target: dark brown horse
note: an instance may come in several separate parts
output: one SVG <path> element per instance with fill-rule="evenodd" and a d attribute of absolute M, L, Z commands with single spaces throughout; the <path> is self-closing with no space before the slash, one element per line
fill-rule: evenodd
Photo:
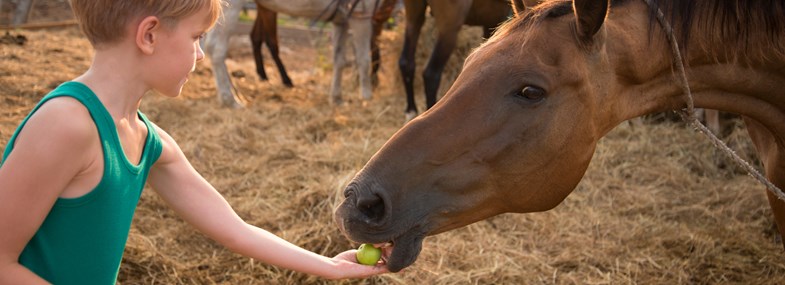
<path fill-rule="evenodd" d="M 293 87 L 293 83 L 289 77 L 279 55 L 279 46 L 277 32 L 277 13 L 257 4 L 257 15 L 250 35 L 252 47 L 257 73 L 261 80 L 268 80 L 264 67 L 262 51 L 262 44 L 266 44 L 269 52 L 276 65 L 284 85 L 288 87 Z"/>
<path fill-rule="evenodd" d="M 405 112 L 407 122 L 415 117 L 418 112 L 414 98 L 414 77 L 416 65 L 415 58 L 417 43 L 421 30 L 426 18 L 426 11 L 429 6 L 435 22 L 436 29 L 438 33 L 435 46 L 423 73 L 423 79 L 427 108 L 431 107 L 438 101 L 436 97 L 441 80 L 442 73 L 455 47 L 458 33 L 464 24 L 483 27 L 484 38 L 489 38 L 495 28 L 510 17 L 512 12 L 509 0 L 404 0 L 406 16 L 406 24 L 403 48 L 399 64 L 407 98 L 407 104 Z"/>
<path fill-rule="evenodd" d="M 395 10 L 395 6 L 399 0 L 380 0 L 381 2 L 378 6 L 374 14 L 372 23 L 373 25 L 373 30 L 371 42 L 372 80 L 374 86 L 378 85 L 378 72 L 381 66 L 381 50 L 379 44 L 379 38 L 388 20 L 392 15 Z"/>
<path fill-rule="evenodd" d="M 442 100 L 432 108 L 400 129 L 374 156 L 345 189 L 345 200 L 336 211 L 336 221 L 348 237 L 356 242 L 373 243 L 394 242 L 387 263 L 393 272 L 413 263 L 420 252 L 423 238 L 460 227 L 506 212 L 532 212 L 549 210 L 561 203 L 581 180 L 593 155 L 598 140 L 623 121 L 646 114 L 686 108 L 688 100 L 673 72 L 671 49 L 651 7 L 642 0 L 607 1 L 603 0 L 551 0 L 526 11 L 499 29 L 493 37 L 467 57 L 463 70 Z M 660 0 L 655 2 L 672 24 L 680 43 L 695 106 L 739 114 L 743 117 L 769 180 L 781 189 L 785 184 L 785 51 L 785 1 Z M 772 191 L 766 191 L 781 236 L 785 236 L 785 203 Z"/>
<path fill-rule="evenodd" d="M 262 45 L 265 43 L 272 58 L 276 65 L 284 85 L 289 87 L 293 87 L 293 83 L 288 75 L 279 55 L 279 46 L 277 32 L 277 13 L 261 5 L 257 5 L 257 15 L 250 35 L 257 73 L 261 80 L 268 80 L 263 64 Z M 374 14 L 372 23 L 373 27 L 373 31 L 371 39 L 371 70 L 373 83 L 377 82 L 377 75 L 380 65 L 380 49 L 378 43 L 378 38 L 386 21 L 391 16 L 396 0 L 379 0 L 379 3 Z"/>

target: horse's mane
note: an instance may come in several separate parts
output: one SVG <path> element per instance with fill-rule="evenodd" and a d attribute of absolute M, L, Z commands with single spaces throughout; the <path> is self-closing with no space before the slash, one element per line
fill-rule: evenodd
<path fill-rule="evenodd" d="M 779 0 L 736 1 L 728 0 L 653 0 L 663 12 L 673 28 L 681 47 L 686 51 L 691 38 L 697 34 L 701 36 L 702 41 L 699 47 L 716 56 L 738 55 L 747 58 L 753 57 L 762 59 L 774 57 L 785 58 L 785 45 L 783 38 L 785 27 L 785 1 Z M 496 31 L 496 36 L 501 37 L 515 30 L 528 29 L 548 19 L 572 14 L 572 0 L 548 0 L 526 11 L 523 15 L 506 23 Z M 651 11 L 649 15 L 649 34 L 659 36 L 662 34 L 650 32 L 658 25 L 655 12 Z M 626 5 L 632 2 L 641 0 L 611 0 L 611 17 L 613 17 L 613 7 Z"/>

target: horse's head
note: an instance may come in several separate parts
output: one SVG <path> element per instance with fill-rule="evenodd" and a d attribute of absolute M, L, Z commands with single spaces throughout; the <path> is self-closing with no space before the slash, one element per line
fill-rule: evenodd
<path fill-rule="evenodd" d="M 349 239 L 361 242 L 379 243 L 391 241 L 395 245 L 387 264 L 393 272 L 412 264 L 419 253 L 423 237 L 454 229 L 504 212 L 531 212 L 548 210 L 559 204 L 574 188 L 583 176 L 592 156 L 598 139 L 623 119 L 611 112 L 616 106 L 602 99 L 617 86 L 605 50 L 603 24 L 608 8 L 608 1 L 578 1 L 573 5 L 560 1 L 549 1 L 505 24 L 496 35 L 467 58 L 463 70 L 443 99 L 431 109 L 406 125 L 383 146 L 345 189 L 345 200 L 336 211 L 336 220 Z"/>

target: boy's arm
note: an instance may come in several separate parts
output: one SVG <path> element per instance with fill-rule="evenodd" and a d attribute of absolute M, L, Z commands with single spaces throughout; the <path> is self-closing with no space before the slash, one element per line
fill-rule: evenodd
<path fill-rule="evenodd" d="M 86 109 L 73 99 L 56 98 L 42 106 L 29 120 L 17 138 L 13 150 L 0 169 L 0 230 L 0 284 L 45 284 L 45 281 L 18 263 L 21 252 L 40 226 L 60 194 L 66 187 L 84 168 L 92 157 L 85 152 L 87 146 L 94 146 L 98 141 L 98 135 Z"/>
<path fill-rule="evenodd" d="M 365 277 L 387 272 L 386 266 L 367 266 L 358 264 L 352 261 L 354 251 L 345 252 L 332 259 L 301 248 L 278 237 L 267 231 L 245 223 L 233 210 L 225 200 L 190 164 L 175 141 L 162 130 L 157 129 L 164 145 L 162 155 L 151 170 L 148 181 L 151 185 L 179 216 L 194 226 L 201 232 L 235 252 L 245 255 L 269 264 L 301 272 L 332 279 Z"/>

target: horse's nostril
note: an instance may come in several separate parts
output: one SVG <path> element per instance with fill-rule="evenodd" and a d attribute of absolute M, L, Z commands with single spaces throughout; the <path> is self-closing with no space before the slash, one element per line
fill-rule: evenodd
<path fill-rule="evenodd" d="M 358 195 L 356 205 L 357 209 L 369 219 L 369 221 L 380 221 L 383 217 L 385 208 L 383 199 L 379 196 L 375 194 L 371 194 L 367 195 Z"/>

